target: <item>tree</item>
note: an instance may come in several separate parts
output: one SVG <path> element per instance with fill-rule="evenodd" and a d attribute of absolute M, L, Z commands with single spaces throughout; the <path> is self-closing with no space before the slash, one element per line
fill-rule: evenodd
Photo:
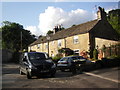
<path fill-rule="evenodd" d="M 17 23 L 12 22 L 14 23 L 8 21 L 4 21 L 2 24 L 1 30 L 2 29 L 0 32 L 1 33 L 2 31 L 2 47 L 3 49 L 7 49 L 11 50 L 15 52 L 19 52 L 17 51 L 21 50 L 21 35 L 22 37 L 22 49 L 27 49 L 28 45 L 34 41 L 36 40 L 35 37 L 35 35 L 32 35 L 30 32 L 30 31 L 23 29 L 23 26 Z"/>
<path fill-rule="evenodd" d="M 120 36 L 120 9 L 115 9 L 117 10 L 113 10 L 109 11 L 107 18 L 107 19 L 112 26 L 118 33 Z"/>
<path fill-rule="evenodd" d="M 53 31 L 49 30 L 47 33 L 47 35 L 53 34 Z"/>
<path fill-rule="evenodd" d="M 76 26 L 77 25 L 73 24 L 72 27 Z"/>

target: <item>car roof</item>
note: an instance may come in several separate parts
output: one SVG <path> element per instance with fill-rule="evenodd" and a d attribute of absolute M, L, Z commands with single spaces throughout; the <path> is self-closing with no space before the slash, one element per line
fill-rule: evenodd
<path fill-rule="evenodd" d="M 32 54 L 37 53 L 41 53 L 48 54 L 45 52 L 24 52 L 26 53 L 31 54 L 34 53 Z"/>
<path fill-rule="evenodd" d="M 77 57 L 83 57 L 81 56 L 67 56 L 68 58 Z"/>

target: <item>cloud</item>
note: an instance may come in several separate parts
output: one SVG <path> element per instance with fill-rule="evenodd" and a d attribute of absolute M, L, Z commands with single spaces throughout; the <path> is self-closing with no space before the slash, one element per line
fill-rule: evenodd
<path fill-rule="evenodd" d="M 106 14 L 107 13 L 112 10 L 118 9 L 118 3 L 117 5 L 108 7 L 105 9 Z"/>
<path fill-rule="evenodd" d="M 79 24 L 92 20 L 96 18 L 96 14 L 91 12 L 85 11 L 87 10 L 80 9 L 72 10 L 68 12 L 65 11 L 61 8 L 50 6 L 44 11 L 46 12 L 40 13 L 39 18 L 39 26 L 38 24 L 39 31 L 40 29 L 43 34 L 47 33 L 48 30 L 52 30 L 54 27 L 55 26 L 58 24 L 62 24 L 63 26 L 63 27 L 67 28 L 73 25 L 74 24 Z"/>
<path fill-rule="evenodd" d="M 33 34 L 37 36 L 41 35 L 42 33 L 38 28 L 37 26 L 28 26 L 24 28 L 27 30 L 28 30 Z"/>

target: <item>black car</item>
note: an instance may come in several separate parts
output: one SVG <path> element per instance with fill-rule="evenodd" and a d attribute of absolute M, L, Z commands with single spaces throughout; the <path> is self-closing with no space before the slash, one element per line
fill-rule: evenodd
<path fill-rule="evenodd" d="M 28 79 L 31 79 L 33 75 L 34 76 L 39 76 L 45 74 L 49 75 L 54 76 L 56 72 L 56 66 L 53 62 L 51 58 L 48 57 L 47 53 L 41 52 L 25 52 L 25 54 L 24 52 L 20 61 L 20 74 L 23 75 L 21 74 L 26 74 Z"/>

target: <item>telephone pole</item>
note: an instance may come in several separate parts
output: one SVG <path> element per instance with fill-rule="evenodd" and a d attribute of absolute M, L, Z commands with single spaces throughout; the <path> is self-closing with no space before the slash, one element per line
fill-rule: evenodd
<path fill-rule="evenodd" d="M 22 51 L 22 30 L 21 32 L 21 53 Z"/>

